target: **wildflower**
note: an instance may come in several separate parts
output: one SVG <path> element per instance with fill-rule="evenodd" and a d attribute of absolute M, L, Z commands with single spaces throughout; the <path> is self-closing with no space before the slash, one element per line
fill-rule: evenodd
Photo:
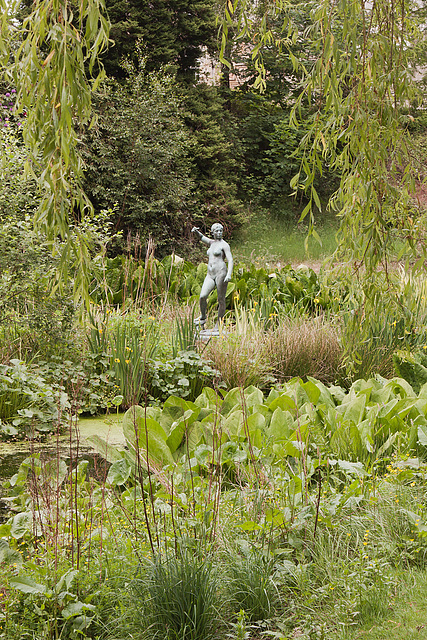
<path fill-rule="evenodd" d="M 130 360 L 128 359 L 124 361 L 126 362 L 124 363 L 129 364 L 130 362 Z"/>
<path fill-rule="evenodd" d="M 115 358 L 115 360 L 113 360 L 117 363 L 120 363 L 120 359 L 119 358 Z"/>
<path fill-rule="evenodd" d="M 314 302 L 315 304 L 319 304 L 320 301 L 319 298 L 315 297 L 317 298 L 314 298 Z"/>

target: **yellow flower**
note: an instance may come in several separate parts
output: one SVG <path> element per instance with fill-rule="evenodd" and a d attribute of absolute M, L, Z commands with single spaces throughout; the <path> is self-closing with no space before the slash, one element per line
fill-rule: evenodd
<path fill-rule="evenodd" d="M 117 363 L 120 363 L 120 359 L 119 358 L 115 358 L 115 360 L 113 360 Z"/>
<path fill-rule="evenodd" d="M 126 359 L 128 360 L 125 360 L 125 363 L 128 364 L 130 363 L 130 360 Z"/>
<path fill-rule="evenodd" d="M 320 302 L 319 298 L 315 297 L 317 298 L 314 298 L 314 303 L 317 304 Z"/>

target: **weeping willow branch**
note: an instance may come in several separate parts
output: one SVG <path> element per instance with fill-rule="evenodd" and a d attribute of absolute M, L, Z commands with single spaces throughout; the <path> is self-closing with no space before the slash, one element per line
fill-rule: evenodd
<path fill-rule="evenodd" d="M 297 36 L 297 25 L 292 24 L 291 3 L 266 0 L 263 16 L 246 0 L 233 3 L 229 0 L 224 9 L 222 25 L 223 47 L 233 24 L 240 38 L 249 38 L 253 43 L 253 57 L 258 59 L 259 77 L 258 86 L 262 89 L 265 76 L 261 53 L 276 37 L 267 28 L 269 15 L 282 16 L 284 36 L 275 42 L 279 48 L 287 48 L 295 70 L 303 73 L 302 89 L 292 108 L 291 124 L 297 128 L 304 124 L 305 133 L 297 153 L 301 158 L 300 170 L 290 183 L 296 193 L 303 190 L 309 199 L 301 218 L 308 216 L 313 224 L 315 208 L 321 209 L 321 202 L 315 187 L 315 179 L 325 166 L 341 175 L 339 187 L 328 204 L 341 217 L 340 246 L 348 259 L 372 272 L 381 264 L 386 264 L 390 252 L 392 232 L 400 229 L 414 255 L 417 251 L 416 225 L 411 225 L 415 208 L 413 195 L 417 176 L 410 163 L 410 138 L 404 126 L 404 113 L 419 93 L 414 78 L 416 44 L 423 38 L 413 8 L 409 0 L 320 0 L 312 5 L 310 29 Z M 311 62 L 304 68 L 291 52 L 291 44 L 299 37 L 310 37 L 313 54 Z"/>
<path fill-rule="evenodd" d="M 35 228 L 45 234 L 52 242 L 58 237 L 65 241 L 65 251 L 73 253 L 77 270 L 74 276 L 76 298 L 88 298 L 88 286 L 85 274 L 87 262 L 87 247 L 83 239 L 71 235 L 69 225 L 91 212 L 91 205 L 83 190 L 81 183 L 83 163 L 79 150 L 79 135 L 82 127 L 92 125 L 91 95 L 103 77 L 103 71 L 98 58 L 108 45 L 109 22 L 104 14 L 103 0 L 34 0 L 30 14 L 20 24 L 15 17 L 19 4 L 18 0 L 0 0 L 1 17 L 0 60 L 4 79 L 14 85 L 17 93 L 17 110 L 24 114 L 23 140 L 30 153 L 26 171 L 34 174 L 40 187 L 40 205 L 34 219 Z"/>

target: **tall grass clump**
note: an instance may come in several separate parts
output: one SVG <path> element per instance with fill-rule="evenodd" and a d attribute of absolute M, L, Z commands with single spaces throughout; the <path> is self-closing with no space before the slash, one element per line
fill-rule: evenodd
<path fill-rule="evenodd" d="M 269 331 L 266 337 L 266 347 L 265 352 L 272 372 L 278 382 L 284 382 L 293 378 L 310 376 L 319 380 L 326 384 L 330 384 L 335 382 L 342 358 L 342 350 L 339 331 L 336 326 L 321 317 L 309 318 L 300 318 L 282 321 L 274 330 Z"/>
<path fill-rule="evenodd" d="M 234 554 L 230 557 L 229 568 L 229 581 L 228 585 L 229 595 L 229 603 L 235 615 L 242 609 L 250 623 L 269 619 L 277 612 L 280 602 L 279 592 L 274 582 L 274 563 L 272 559 L 267 557 L 259 550 L 254 550 L 242 556 Z"/>
<path fill-rule="evenodd" d="M 203 351 L 203 356 L 212 362 L 212 366 L 220 372 L 222 381 L 228 388 L 254 386 L 264 387 L 272 380 L 270 363 L 266 357 L 266 336 L 262 322 L 256 322 L 250 312 L 243 309 L 239 312 L 236 311 L 236 324 L 232 331 L 226 328 L 223 334 L 208 343 Z"/>
<path fill-rule="evenodd" d="M 154 557 L 143 580 L 135 581 L 133 586 L 137 595 L 144 603 L 141 621 L 140 637 L 161 640 L 210 640 L 216 636 L 218 631 L 217 600 L 217 582 L 210 558 L 203 559 L 188 551 L 180 551 L 175 555 Z"/>

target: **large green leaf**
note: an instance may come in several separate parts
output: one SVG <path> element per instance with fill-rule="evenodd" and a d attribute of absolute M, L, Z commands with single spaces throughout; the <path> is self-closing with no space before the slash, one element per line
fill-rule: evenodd
<path fill-rule="evenodd" d="M 284 411 L 278 406 L 274 411 L 267 429 L 267 435 L 275 441 L 288 439 L 295 428 L 294 425 L 294 419 L 289 411 Z"/>
<path fill-rule="evenodd" d="M 246 407 L 251 407 L 263 404 L 264 400 L 263 394 L 261 390 L 254 386 L 250 386 L 245 388 L 244 392 L 245 402 Z"/>
<path fill-rule="evenodd" d="M 33 516 L 31 512 L 21 512 L 12 517 L 11 522 L 11 536 L 16 539 L 20 539 L 27 533 L 31 531 L 32 527 L 33 520 Z"/>
<path fill-rule="evenodd" d="M 90 444 L 94 448 L 97 453 L 110 463 L 113 463 L 122 459 L 122 456 L 120 452 L 120 448 L 114 445 L 109 444 L 106 440 L 97 435 L 92 435 L 86 438 L 86 442 Z"/>
<path fill-rule="evenodd" d="M 137 405 L 130 408 L 123 417 L 123 430 L 128 446 L 140 455 L 141 462 L 146 466 L 153 462 L 161 465 L 174 464 L 172 453 L 167 444 L 167 434 L 161 425 L 153 419 L 148 417 L 143 407 Z"/>
<path fill-rule="evenodd" d="M 0 537 L 0 564 L 4 563 L 5 564 L 10 566 L 14 564 L 18 566 L 22 565 L 23 561 L 21 554 L 17 551 L 10 548 L 8 542 L 4 539 Z"/>
<path fill-rule="evenodd" d="M 182 416 L 171 425 L 170 432 L 167 438 L 166 442 L 172 453 L 174 453 L 180 446 L 184 438 L 185 433 L 187 432 L 191 424 L 195 421 L 195 416 L 198 414 L 194 410 L 188 409 Z"/>
<path fill-rule="evenodd" d="M 223 431 L 231 438 L 241 435 L 243 429 L 244 431 L 244 426 L 245 414 L 241 408 L 235 410 L 230 413 L 223 423 Z"/>
<path fill-rule="evenodd" d="M 337 408 L 338 411 L 343 413 L 343 420 L 352 422 L 356 425 L 363 420 L 365 410 L 366 402 L 366 395 L 362 394 L 363 395 L 358 396 L 346 403 Z"/>
<path fill-rule="evenodd" d="M 46 594 L 47 590 L 46 586 L 42 584 L 36 583 L 32 578 L 24 576 L 18 576 L 12 578 L 9 583 L 11 587 L 28 594 Z"/>
<path fill-rule="evenodd" d="M 194 403 L 175 396 L 170 396 L 165 402 L 158 421 L 168 434 L 172 426 L 175 422 L 180 420 L 186 414 L 186 422 L 188 426 L 197 419 L 200 411 L 200 407 Z"/>
<path fill-rule="evenodd" d="M 221 408 L 221 413 L 223 416 L 227 416 L 234 411 L 238 410 L 242 411 L 242 406 L 244 403 L 244 393 L 242 388 L 238 387 L 229 391 L 224 398 Z"/>
<path fill-rule="evenodd" d="M 335 402 L 333 397 L 329 389 L 320 381 L 308 376 L 307 378 L 307 382 L 304 387 L 310 398 L 312 402 L 316 405 L 320 403 L 334 406 Z M 308 382 L 312 384 L 320 391 L 319 396 L 315 403 L 311 397 L 309 392 L 308 394 L 308 388 L 312 389 L 308 386 Z"/>
<path fill-rule="evenodd" d="M 295 416 L 297 411 L 297 407 L 295 402 L 293 398 L 288 395 L 283 393 L 274 399 L 268 406 L 269 410 L 273 413 L 278 407 L 284 411 L 288 411 Z"/>
<path fill-rule="evenodd" d="M 132 468 L 128 461 L 124 459 L 122 459 L 113 463 L 110 468 L 108 472 L 107 479 L 107 483 L 113 486 L 125 484 L 129 478 L 132 472 Z"/>

